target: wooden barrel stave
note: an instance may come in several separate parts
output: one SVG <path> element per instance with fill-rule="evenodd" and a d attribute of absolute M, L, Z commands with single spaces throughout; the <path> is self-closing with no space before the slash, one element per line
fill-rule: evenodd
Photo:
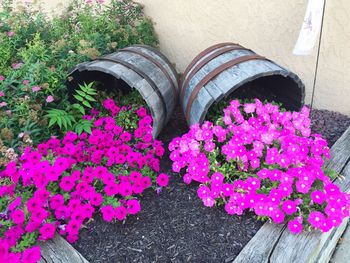
<path fill-rule="evenodd" d="M 171 65 L 167 58 L 159 53 L 154 52 L 154 50 L 148 47 L 149 48 L 145 48 L 145 46 L 135 45 L 127 48 L 126 49 L 136 50 L 154 58 L 155 59 L 160 63 L 162 64 L 163 68 L 167 71 L 169 75 L 172 80 L 174 86 L 177 90 L 178 83 L 177 76 L 177 72 L 173 69 L 175 68 L 168 66 Z"/>
<path fill-rule="evenodd" d="M 121 59 L 134 65 L 147 74 L 149 78 L 151 78 L 158 88 L 160 92 L 166 103 L 165 103 L 167 110 L 166 123 L 170 118 L 171 114 L 175 106 L 174 94 L 172 89 L 168 89 L 167 86 L 169 85 L 168 80 L 160 69 L 151 62 L 143 57 L 139 55 L 131 53 L 125 52 L 122 51 L 117 53 L 111 57 Z"/>
<path fill-rule="evenodd" d="M 196 99 L 193 103 L 190 113 L 190 120 L 192 124 L 197 123 L 200 118 L 201 118 L 202 112 L 207 112 L 207 111 L 214 101 L 214 100 L 206 90 L 207 89 L 201 89 L 198 95 L 198 99 Z"/>
<path fill-rule="evenodd" d="M 183 93 L 181 97 L 182 107 L 185 113 L 189 110 L 189 116 L 187 116 L 187 120 L 190 125 L 199 122 L 203 122 L 206 114 L 211 105 L 220 101 L 223 97 L 227 97 L 241 87 L 250 88 L 250 92 L 256 93 L 257 97 L 266 97 L 270 98 L 275 95 L 277 101 L 282 100 L 286 107 L 294 109 L 299 108 L 303 105 L 305 92 L 303 82 L 293 73 L 273 62 L 262 57 L 256 56 L 254 52 L 243 47 L 234 47 L 235 44 L 228 43 L 227 45 L 219 45 L 219 48 L 213 49 L 196 60 L 190 64 L 191 68 L 186 69 L 186 73 L 183 78 L 181 88 Z M 236 59 L 239 63 L 227 68 L 220 72 L 216 69 L 226 63 L 226 62 Z M 188 109 L 189 99 L 196 88 L 198 94 L 195 96 L 190 109 Z M 268 78 L 278 79 L 279 82 L 275 83 L 271 88 L 267 86 L 272 80 Z M 199 91 L 197 85 L 204 84 Z M 209 78 L 209 81 L 204 81 L 203 78 Z M 280 87 L 276 84 L 285 84 Z M 227 64 L 232 65 L 235 61 Z M 216 75 L 212 72 L 216 70 Z M 211 78 L 206 76 L 210 74 Z M 209 99 L 208 95 L 212 96 Z"/>
<path fill-rule="evenodd" d="M 166 67 L 169 71 L 169 73 L 172 77 L 174 81 L 175 86 L 178 88 L 177 86 L 178 84 L 178 77 L 177 79 L 178 74 L 175 69 L 175 68 L 165 55 L 161 53 L 161 52 L 150 46 L 138 44 L 136 44 L 129 47 L 127 48 L 142 48 L 142 51 L 145 53 L 153 55 L 153 56 L 158 58 Z"/>

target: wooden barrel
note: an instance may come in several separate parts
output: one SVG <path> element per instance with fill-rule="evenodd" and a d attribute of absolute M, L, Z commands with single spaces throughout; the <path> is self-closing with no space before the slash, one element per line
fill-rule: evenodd
<path fill-rule="evenodd" d="M 186 69 L 182 77 L 180 93 L 180 101 L 189 126 L 197 122 L 202 123 L 204 120 L 209 108 L 217 103 L 224 98 L 230 96 L 230 98 L 257 98 L 282 103 L 287 110 L 299 110 L 304 103 L 305 92 L 305 88 L 302 82 L 297 75 L 284 68 L 272 61 L 256 54 L 252 51 L 234 43 L 220 43 L 208 48 L 197 55 Z"/>
<path fill-rule="evenodd" d="M 157 136 L 170 118 L 176 104 L 178 96 L 178 83 L 176 71 L 166 57 L 154 48 L 143 45 L 135 45 L 122 49 L 116 52 L 96 59 L 96 60 L 79 64 L 69 73 L 68 82 L 68 90 L 71 95 L 80 83 L 96 81 L 103 83 L 104 88 L 111 90 L 121 89 L 125 94 L 132 89 L 136 89 L 141 95 L 146 102 L 153 118 L 153 137 Z"/>

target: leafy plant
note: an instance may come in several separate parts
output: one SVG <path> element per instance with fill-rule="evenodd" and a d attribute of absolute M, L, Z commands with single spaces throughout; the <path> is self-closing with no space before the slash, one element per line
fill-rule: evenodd
<path fill-rule="evenodd" d="M 92 82 L 88 84 L 79 85 L 78 89 L 75 90 L 75 94 L 72 95 L 78 102 L 67 106 L 67 110 L 53 109 L 47 110 L 47 114 L 46 116 L 49 120 L 48 128 L 57 125 L 63 133 L 67 131 L 74 131 L 80 134 L 84 131 L 90 134 L 92 125 L 91 121 L 81 118 L 87 113 L 86 109 L 91 109 L 92 107 L 91 103 L 96 102 L 96 98 L 92 97 L 97 95 L 97 93 L 93 87 L 94 83 Z"/>
<path fill-rule="evenodd" d="M 37 143 L 44 139 L 48 139 L 52 134 L 60 136 L 70 128 L 89 131 L 88 122 L 80 122 L 76 111 L 84 115 L 85 110 L 94 106 L 96 102 L 92 100 L 94 94 L 81 90 L 81 94 L 75 94 L 78 102 L 74 106 L 70 105 L 65 84 L 69 70 L 79 63 L 113 52 L 120 48 L 133 44 L 144 44 L 156 46 L 157 41 L 152 22 L 144 16 L 141 5 L 129 0 L 118 1 L 113 0 L 106 4 L 101 4 L 96 1 L 90 4 L 83 0 L 72 0 L 61 13 L 53 14 L 49 17 L 35 4 L 15 5 L 13 0 L 2 0 L 0 4 L 0 132 L 0 140 L 6 150 L 12 147 L 17 151 L 26 146 Z M 5 161 L 2 151 L 0 157 L 0 163 Z"/>

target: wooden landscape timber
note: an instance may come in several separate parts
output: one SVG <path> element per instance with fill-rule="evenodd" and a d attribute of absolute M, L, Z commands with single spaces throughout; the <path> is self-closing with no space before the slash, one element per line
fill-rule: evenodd
<path fill-rule="evenodd" d="M 54 238 L 54 239 L 43 242 L 40 243 L 41 249 L 41 258 L 40 263 L 90 263 L 62 237 L 57 233 Z"/>

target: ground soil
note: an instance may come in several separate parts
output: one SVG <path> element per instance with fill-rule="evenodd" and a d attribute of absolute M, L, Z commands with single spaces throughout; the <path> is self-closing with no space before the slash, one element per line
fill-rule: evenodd
<path fill-rule="evenodd" d="M 247 214 L 243 216 L 230 216 L 221 208 L 205 208 L 196 194 L 197 185 L 186 186 L 178 175 L 171 172 L 171 164 L 167 153 L 162 163 L 162 170 L 171 176 L 170 186 L 158 195 L 149 190 L 142 198 L 142 211 L 135 217 L 130 217 L 123 223 L 118 222 L 114 224 L 104 222 L 99 216 L 82 231 L 78 242 L 74 246 L 90 262 L 198 262 L 231 262 L 259 229 L 262 223 L 255 220 L 252 214 Z M 350 125 L 350 118 L 335 112 L 316 110 L 311 113 L 313 131 L 322 134 L 332 145 Z M 175 137 L 187 131 L 187 126 L 182 114 L 178 108 L 170 122 L 160 136 L 166 145 Z"/>

